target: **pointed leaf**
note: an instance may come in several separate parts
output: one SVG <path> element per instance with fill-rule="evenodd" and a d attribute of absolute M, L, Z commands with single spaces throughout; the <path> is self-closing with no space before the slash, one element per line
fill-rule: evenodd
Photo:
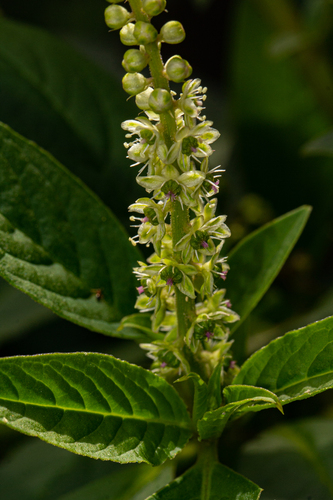
<path fill-rule="evenodd" d="M 177 500 L 181 499 L 194 500 L 258 500 L 262 490 L 254 483 L 221 464 L 216 462 L 208 462 L 204 468 L 199 462 L 184 474 L 176 479 L 164 488 L 147 499 L 148 500 Z"/>
<path fill-rule="evenodd" d="M 263 397 L 271 398 L 275 403 L 276 407 L 283 413 L 283 410 L 280 402 L 278 398 L 275 394 L 268 390 L 264 388 L 245 385 L 230 385 L 225 387 L 223 392 L 225 399 L 226 404 L 237 402 L 248 399 Z"/>
<path fill-rule="evenodd" d="M 273 341 L 250 357 L 243 365 L 233 383 L 258 386 L 268 389 L 276 394 L 283 405 L 293 401 L 307 398 L 333 387 L 333 316 L 288 333 Z"/>
<path fill-rule="evenodd" d="M 243 239 L 230 254 L 228 261 L 231 269 L 227 279 L 228 297 L 233 305 L 233 309 L 239 314 L 241 319 L 233 326 L 232 331 L 236 330 L 257 304 L 269 287 L 279 272 L 299 237 L 310 214 L 311 208 L 307 206 L 303 206 L 272 221 Z"/>
<path fill-rule="evenodd" d="M 122 227 L 113 215 L 92 192 L 48 154 L 4 125 L 0 125 L 0 165 L 1 169 L 0 186 L 0 274 L 11 284 L 62 317 L 93 330 L 112 335 L 114 330 L 110 323 L 131 312 L 135 301 L 135 281 L 131 271 L 139 254 L 130 243 Z"/>
<path fill-rule="evenodd" d="M 50 443 L 81 455 L 124 463 L 131 462 L 144 462 L 157 465 L 174 456 L 185 444 L 191 435 L 191 423 L 184 404 L 174 389 L 163 379 L 141 368 L 107 355 L 84 353 L 54 354 L 0 359 L 0 417 L 5 424 L 14 429 L 29 435 L 36 436 Z"/>
<path fill-rule="evenodd" d="M 198 423 L 198 428 L 200 439 L 215 439 L 219 438 L 223 431 L 229 420 L 237 418 L 248 412 L 257 411 L 269 408 L 275 405 L 280 409 L 281 405 L 274 394 L 270 396 L 271 392 L 267 391 L 266 393 L 260 393 L 259 395 L 250 397 L 246 399 L 230 403 L 224 406 L 205 413 L 203 417 Z"/>

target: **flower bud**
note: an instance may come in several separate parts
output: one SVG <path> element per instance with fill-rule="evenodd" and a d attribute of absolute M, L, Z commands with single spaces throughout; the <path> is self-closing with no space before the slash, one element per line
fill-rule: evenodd
<path fill-rule="evenodd" d="M 161 29 L 160 34 L 162 38 L 162 41 L 167 43 L 170 44 L 177 44 L 182 42 L 185 38 L 185 31 L 181 23 L 177 21 L 168 21 Z"/>
<path fill-rule="evenodd" d="M 148 110 L 150 109 L 149 102 L 149 98 L 152 92 L 153 92 L 153 88 L 152 87 L 148 87 L 148 88 L 136 96 L 135 101 L 138 108 L 142 110 Z"/>
<path fill-rule="evenodd" d="M 123 89 L 129 94 L 131 95 L 135 95 L 142 92 L 144 89 L 146 85 L 146 78 L 140 73 L 126 73 L 122 80 Z"/>
<path fill-rule="evenodd" d="M 122 65 L 126 71 L 130 73 L 139 72 L 143 70 L 146 66 L 148 61 L 148 55 L 137 49 L 130 49 L 125 52 L 123 62 L 122 60 Z"/>
<path fill-rule="evenodd" d="M 105 10 L 105 21 L 108 27 L 112 29 L 119 29 L 123 27 L 127 23 L 130 18 L 130 14 L 124 7 L 116 5 L 109 5 Z"/>
<path fill-rule="evenodd" d="M 148 103 L 151 110 L 158 114 L 165 112 L 171 109 L 173 105 L 173 101 L 170 92 L 164 89 L 159 88 L 152 91 L 148 100 Z"/>
<path fill-rule="evenodd" d="M 168 60 L 165 66 L 166 75 L 169 80 L 179 83 L 190 76 L 192 72 L 192 69 L 188 62 L 177 55 L 175 55 Z"/>
<path fill-rule="evenodd" d="M 135 24 L 131 23 L 129 23 L 122 27 L 120 31 L 120 39 L 123 44 L 127 46 L 139 45 L 135 37 L 134 36 L 134 32 Z"/>
<path fill-rule="evenodd" d="M 142 0 L 142 2 L 143 10 L 151 17 L 156 16 L 163 12 L 165 10 L 166 4 L 166 0 Z"/>
<path fill-rule="evenodd" d="M 141 21 L 138 21 L 135 25 L 134 32 L 134 36 L 139 44 L 141 45 L 145 45 L 153 42 L 156 40 L 158 33 L 157 31 L 152 24 Z"/>

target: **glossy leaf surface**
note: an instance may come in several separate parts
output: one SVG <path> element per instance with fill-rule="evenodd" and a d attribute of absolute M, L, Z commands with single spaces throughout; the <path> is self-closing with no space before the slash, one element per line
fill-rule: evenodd
<path fill-rule="evenodd" d="M 135 263 L 138 253 L 130 243 L 124 230 L 117 220 L 98 198 L 51 156 L 14 132 L 8 126 L 0 125 L 0 165 L 1 169 L 0 184 L 0 274 L 11 284 L 62 317 L 93 330 L 112 335 L 114 328 L 109 324 L 131 311 L 135 300 L 135 281 L 132 275 L 132 267 Z"/>
<path fill-rule="evenodd" d="M 218 462 L 208 461 L 204 464 L 198 463 L 183 475 L 179 477 L 164 488 L 147 499 L 148 500 L 178 500 L 182 499 L 191 500 L 258 500 L 260 496 L 261 490 L 257 485 Z"/>
<path fill-rule="evenodd" d="M 333 387 L 333 316 L 288 333 L 273 341 L 250 357 L 241 368 L 239 373 L 234 380 L 234 384 L 242 384 L 263 387 L 273 392 L 278 396 L 281 403 L 285 404 L 293 401 L 310 397 L 325 390 Z"/>
<path fill-rule="evenodd" d="M 279 272 L 299 237 L 310 214 L 311 207 L 303 206 L 272 221 L 243 239 L 230 254 L 228 260 L 231 270 L 228 276 L 226 285 L 233 308 L 241 317 L 231 328 L 234 332 L 254 308 L 265 293 Z"/>
<path fill-rule="evenodd" d="M 74 354 L 56 354 L 8 358 L 1 358 L 0 363 L 0 417 L 5 424 L 14 429 L 29 435 L 36 436 L 50 443 L 78 454 L 104 460 L 110 460 L 123 463 L 132 462 L 144 462 L 157 465 L 174 456 L 185 444 L 191 435 L 191 423 L 184 404 L 174 389 L 163 379 L 143 369 L 107 355 L 80 353 Z"/>

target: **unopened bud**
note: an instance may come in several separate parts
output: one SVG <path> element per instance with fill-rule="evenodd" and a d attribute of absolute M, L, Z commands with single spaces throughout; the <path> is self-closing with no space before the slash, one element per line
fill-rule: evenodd
<path fill-rule="evenodd" d="M 123 89 L 129 94 L 132 95 L 136 95 L 143 91 L 146 85 L 146 78 L 140 73 L 126 73 L 122 80 Z"/>
<path fill-rule="evenodd" d="M 123 27 L 127 23 L 130 18 L 130 14 L 124 7 L 117 5 L 109 5 L 105 10 L 105 21 L 108 27 L 112 29 L 119 29 Z"/>
<path fill-rule="evenodd" d="M 152 92 L 153 92 L 153 88 L 152 87 L 148 87 L 148 88 L 136 96 L 135 101 L 138 108 L 142 110 L 148 110 L 150 109 L 149 102 L 149 98 Z"/>
<path fill-rule="evenodd" d="M 142 2 L 143 10 L 151 17 L 156 16 L 163 12 L 165 10 L 166 6 L 166 0 L 142 0 Z"/>
<path fill-rule="evenodd" d="M 173 101 L 170 92 L 164 89 L 159 88 L 152 91 L 148 101 L 150 109 L 156 113 L 160 114 L 167 111 L 171 109 L 173 105 Z"/>
<path fill-rule="evenodd" d="M 183 81 L 191 75 L 192 69 L 188 62 L 177 55 L 175 55 L 168 60 L 165 66 L 165 69 L 167 77 L 170 80 L 178 83 Z"/>
<path fill-rule="evenodd" d="M 135 24 L 131 23 L 129 23 L 122 27 L 122 28 L 119 33 L 121 42 L 125 45 L 128 46 L 138 45 L 138 43 L 135 37 L 134 36 L 134 32 Z"/>
<path fill-rule="evenodd" d="M 168 21 L 161 29 L 160 34 L 162 38 L 162 41 L 167 43 L 170 44 L 177 44 L 182 42 L 185 38 L 185 31 L 181 23 L 177 21 Z"/>
<path fill-rule="evenodd" d="M 123 62 L 122 60 L 122 65 L 126 71 L 132 73 L 141 71 L 147 66 L 148 58 L 147 54 L 146 54 L 141 51 L 137 49 L 130 49 L 125 52 Z"/>
<path fill-rule="evenodd" d="M 134 31 L 134 35 L 137 41 L 140 45 L 146 45 L 155 41 L 157 37 L 158 33 L 157 31 L 152 24 L 141 21 L 138 21 L 135 25 Z"/>

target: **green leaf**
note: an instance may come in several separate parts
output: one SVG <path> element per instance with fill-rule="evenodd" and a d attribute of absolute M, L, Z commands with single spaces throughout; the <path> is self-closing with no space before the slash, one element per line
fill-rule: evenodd
<path fill-rule="evenodd" d="M 333 387 L 333 316 L 288 333 L 273 341 L 250 357 L 242 366 L 239 373 L 234 380 L 234 384 L 241 384 L 257 386 L 265 388 L 276 394 L 283 405 L 293 401 L 307 398 Z"/>
<path fill-rule="evenodd" d="M 181 499 L 192 500 L 258 500 L 262 490 L 254 483 L 221 464 L 213 461 L 208 461 L 204 464 L 198 463 L 184 474 L 176 479 L 164 488 L 147 499 L 148 500 L 177 500 Z"/>
<path fill-rule="evenodd" d="M 301 152 L 306 156 L 314 155 L 321 156 L 326 156 L 333 157 L 333 130 L 327 133 L 307 142 L 302 148 Z"/>
<path fill-rule="evenodd" d="M 333 419 L 317 418 L 303 420 L 295 421 L 286 425 L 280 425 L 264 432 L 255 439 L 245 445 L 240 456 L 238 471 L 248 476 L 254 481 L 259 480 L 264 489 L 263 500 L 304 500 L 308 499 L 319 500 L 333 499 Z"/>
<path fill-rule="evenodd" d="M 208 385 L 208 395 L 207 393 L 208 401 L 208 407 L 212 410 L 220 406 L 222 402 L 221 374 L 223 364 L 221 361 L 215 368 L 209 380 Z"/>
<path fill-rule="evenodd" d="M 154 332 L 151 328 L 151 314 L 146 314 L 136 313 L 123 318 L 117 330 L 121 333 L 124 331 L 129 330 L 138 332 L 137 335 L 141 334 L 142 340 L 139 342 L 146 342 L 154 340 L 163 340 L 165 335 Z"/>
<path fill-rule="evenodd" d="M 201 439 L 217 439 L 222 433 L 229 420 L 237 418 L 248 412 L 258 411 L 275 406 L 283 413 L 281 404 L 277 396 L 270 391 L 260 388 L 248 386 L 234 385 L 236 386 L 229 386 L 224 389 L 224 394 L 227 404 L 215 410 L 205 413 L 202 418 L 198 423 L 198 430 Z"/>
<path fill-rule="evenodd" d="M 107 355 L 86 353 L 54 354 L 0 359 L 0 417 L 5 424 L 14 429 L 29 435 L 38 437 L 50 443 L 78 454 L 104 460 L 110 460 L 122 463 L 133 462 L 144 462 L 155 465 L 159 465 L 179 452 L 191 436 L 191 422 L 183 402 L 173 388 L 163 379 L 141 368 Z"/>
<path fill-rule="evenodd" d="M 135 298 L 135 280 L 132 274 L 132 268 L 138 256 L 136 249 L 130 244 L 124 230 L 117 220 L 95 195 L 53 158 L 34 144 L 26 140 L 4 125 L 0 125 L 0 165 L 1 169 L 0 186 L 0 275 L 11 284 L 62 317 L 95 331 L 110 335 L 114 334 L 114 327 L 109 323 L 132 311 Z"/>
<path fill-rule="evenodd" d="M 228 260 L 231 270 L 228 275 L 227 282 L 228 297 L 231 301 L 234 310 L 239 314 L 241 319 L 230 328 L 232 332 L 236 330 L 254 308 L 265 293 L 279 272 L 299 237 L 311 212 L 311 208 L 307 206 L 302 206 L 272 221 L 243 239 L 230 254 Z"/>
<path fill-rule="evenodd" d="M 223 392 L 225 399 L 226 404 L 237 402 L 248 399 L 252 399 L 260 397 L 264 397 L 272 399 L 275 403 L 276 407 L 283 413 L 283 410 L 280 402 L 278 398 L 275 394 L 268 390 L 264 388 L 245 385 L 230 385 L 225 387 Z"/>
<path fill-rule="evenodd" d="M 191 379 L 194 384 L 194 397 L 192 414 L 192 418 L 195 424 L 199 419 L 201 419 L 204 414 L 207 410 L 208 392 L 207 385 L 197 373 L 191 372 L 189 374 L 176 380 L 176 382 L 182 382 Z"/>
<path fill-rule="evenodd" d="M 90 61 L 86 59 L 66 43 L 54 37 L 48 32 L 2 17 L 0 21 L 0 71 L 1 75 L 0 88 L 0 118 L 20 133 L 32 139 L 49 151 L 61 161 L 74 168 L 75 173 L 82 173 L 82 165 L 91 180 L 108 164 L 116 165 L 123 162 L 123 134 L 119 125 L 126 115 L 126 111 L 121 104 L 125 97 L 120 85 L 114 82 L 107 73 Z"/>

